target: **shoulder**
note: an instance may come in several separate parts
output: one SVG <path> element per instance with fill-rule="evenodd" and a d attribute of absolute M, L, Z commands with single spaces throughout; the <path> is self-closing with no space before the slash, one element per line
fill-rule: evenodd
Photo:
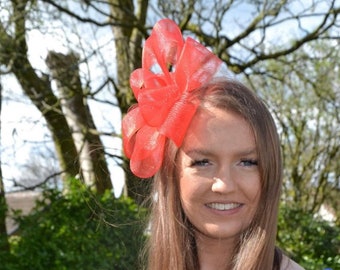
<path fill-rule="evenodd" d="M 282 258 L 282 260 L 280 270 L 304 270 L 304 268 L 303 267 L 299 265 L 295 262 L 287 257 L 288 256 L 283 255 Z"/>

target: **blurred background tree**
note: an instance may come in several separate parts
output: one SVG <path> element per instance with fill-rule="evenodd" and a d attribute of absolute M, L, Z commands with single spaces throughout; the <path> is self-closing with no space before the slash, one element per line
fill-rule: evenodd
<path fill-rule="evenodd" d="M 258 93 L 266 101 L 276 120 L 281 136 L 285 167 L 282 216 L 290 217 L 289 210 L 296 211 L 297 215 L 307 215 L 307 219 L 316 217 L 324 207 L 332 216 L 330 226 L 339 227 L 339 214 L 340 170 L 339 166 L 340 124 L 339 52 L 340 26 L 339 22 L 340 2 L 335 0 L 303 1 L 282 1 L 178 0 L 167 1 L 127 0 L 88 1 L 70 0 L 65 1 L 45 0 L 9 0 L 0 2 L 0 80 L 3 104 L 15 104 L 29 112 L 16 122 L 9 131 L 15 144 L 1 148 L 1 159 L 5 182 L 21 188 L 38 188 L 40 184 L 48 184 L 50 179 L 59 182 L 56 186 L 69 190 L 68 179 L 73 178 L 80 179 L 95 193 L 104 194 L 124 178 L 124 195 L 133 199 L 140 205 L 148 193 L 148 182 L 135 178 L 129 170 L 128 162 L 120 151 L 120 119 L 135 100 L 129 87 L 129 76 L 132 70 L 141 66 L 141 53 L 143 41 L 147 38 L 154 23 L 164 16 L 173 19 L 179 24 L 185 36 L 192 36 L 216 53 L 227 65 L 231 75 L 243 81 Z M 20 146 L 34 148 L 35 158 L 27 158 L 23 165 L 13 159 L 11 152 L 20 153 Z M 295 253 L 297 249 L 289 248 L 298 239 L 285 243 L 285 238 L 279 237 L 280 245 Z M 34 140 L 26 138 L 22 126 L 31 126 L 29 134 L 39 130 Z M 48 152 L 58 161 L 58 166 L 48 164 L 46 156 L 36 154 Z M 295 259 L 312 269 L 309 261 L 305 260 L 302 253 L 296 253 Z M 124 177 L 117 174 L 113 167 L 121 167 L 124 171 Z M 0 209 L 6 209 L 6 203 L 1 192 Z M 291 221 L 279 225 L 284 232 L 291 233 L 286 225 Z M 2 123 L 11 118 L 2 109 Z M 20 175 L 7 173 L 14 168 Z M 1 220 L 5 221 L 6 211 L 2 211 Z M 339 251 L 339 242 L 334 242 L 335 250 Z M 308 222 L 301 222 L 300 227 L 308 226 Z M 25 168 L 30 168 L 28 178 Z"/>
<path fill-rule="evenodd" d="M 144 218 L 146 211 L 141 210 L 129 197 L 114 198 L 109 190 L 99 195 L 76 179 L 70 179 L 68 183 L 69 189 L 67 194 L 63 194 L 59 189 L 46 189 L 43 193 L 42 198 L 37 201 L 37 205 L 29 216 L 22 216 L 19 211 L 14 214 L 14 218 L 20 225 L 19 231 L 11 238 L 11 253 L 6 254 L 0 253 L 2 269 L 14 270 L 33 269 L 37 270 L 54 269 L 79 269 L 86 270 L 99 269 L 103 270 L 115 269 L 119 270 L 138 269 L 140 264 L 139 252 L 143 242 Z"/>

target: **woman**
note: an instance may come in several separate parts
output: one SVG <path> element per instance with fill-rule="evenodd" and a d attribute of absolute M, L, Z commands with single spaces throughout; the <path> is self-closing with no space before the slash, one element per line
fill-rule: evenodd
<path fill-rule="evenodd" d="M 162 20 L 155 25 L 151 35 L 145 44 L 143 54 L 143 67 L 132 73 L 130 83 L 138 103 L 123 119 L 123 137 L 124 151 L 130 159 L 131 170 L 139 177 L 146 178 L 153 176 L 152 208 L 150 220 L 151 228 L 148 249 L 148 269 L 201 269 L 248 269 L 303 269 L 282 254 L 280 250 L 275 248 L 278 207 L 282 177 L 282 165 L 279 140 L 273 119 L 261 100 L 243 85 L 219 75 L 221 61 L 200 44 L 189 38 L 185 42 L 177 26 L 171 20 Z"/>

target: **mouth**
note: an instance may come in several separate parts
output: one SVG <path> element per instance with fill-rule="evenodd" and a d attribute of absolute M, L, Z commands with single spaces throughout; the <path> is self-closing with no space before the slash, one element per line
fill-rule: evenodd
<path fill-rule="evenodd" d="M 205 205 L 208 206 L 206 207 L 217 210 L 224 211 L 230 210 L 238 208 L 242 206 L 242 204 L 238 203 L 209 203 Z"/>

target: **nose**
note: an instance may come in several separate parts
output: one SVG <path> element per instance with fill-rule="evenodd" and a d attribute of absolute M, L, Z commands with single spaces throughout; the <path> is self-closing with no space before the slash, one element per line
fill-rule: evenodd
<path fill-rule="evenodd" d="M 235 184 L 232 174 L 229 170 L 227 172 L 225 169 L 222 175 L 221 173 L 214 177 L 213 178 L 213 183 L 211 188 L 213 192 L 220 193 L 225 193 L 232 192 L 235 188 Z"/>

